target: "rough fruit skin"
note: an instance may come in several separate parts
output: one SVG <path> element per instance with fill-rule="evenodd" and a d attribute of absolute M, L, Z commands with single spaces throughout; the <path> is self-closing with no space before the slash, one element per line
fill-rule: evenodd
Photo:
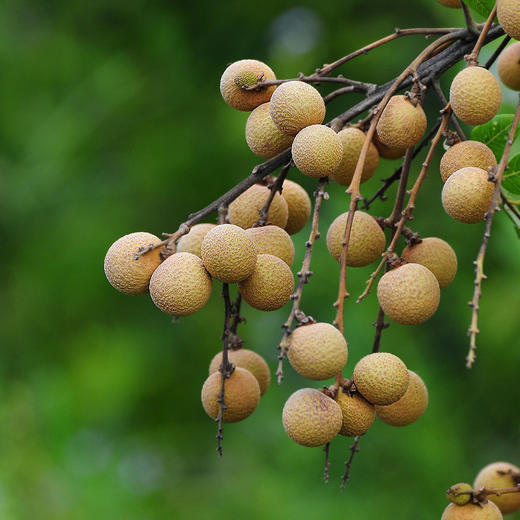
<path fill-rule="evenodd" d="M 201 223 L 193 226 L 188 233 L 180 238 L 177 244 L 177 252 L 188 252 L 194 254 L 199 257 L 201 257 L 201 247 L 203 239 L 209 231 L 215 227 L 215 224 L 207 223 Z"/>
<path fill-rule="evenodd" d="M 337 170 L 342 160 L 343 154 L 343 149 L 341 141 L 336 132 L 327 126 L 317 124 L 306 127 L 297 134 L 292 145 L 292 157 L 295 164 L 298 169 L 307 176 L 319 178 L 331 175 Z"/>
<path fill-rule="evenodd" d="M 345 186 L 349 185 L 354 174 L 361 150 L 366 139 L 366 134 L 357 128 L 350 127 L 342 130 L 337 134 L 342 143 L 343 151 L 343 155 L 341 163 L 334 173 L 331 174 L 332 179 L 339 184 Z M 377 169 L 379 162 L 379 152 L 374 144 L 370 143 L 361 177 L 361 183 L 365 182 L 371 178 Z"/>
<path fill-rule="evenodd" d="M 459 170 L 466 167 L 475 167 L 483 169 L 487 172 L 491 168 L 497 165 L 496 157 L 489 147 L 480 142 L 468 140 L 457 143 L 448 149 L 444 154 L 440 163 L 440 170 L 441 176 L 444 182 L 454 173 Z"/>
<path fill-rule="evenodd" d="M 499 509 L 490 501 L 482 506 L 469 503 L 465 505 L 461 506 L 452 503 L 447 506 L 443 513 L 441 520 L 503 520 L 503 517 Z"/>
<path fill-rule="evenodd" d="M 450 216 L 456 220 L 466 223 L 477 223 L 482 221 L 491 203 L 495 184 L 488 180 L 488 173 L 479 168 L 467 167 L 459 170 L 450 176 L 444 185 L 442 192 L 442 203 L 445 210 Z"/>
<path fill-rule="evenodd" d="M 520 91 L 520 42 L 516 42 L 504 50 L 498 60 L 498 74 L 503 83 L 512 90 Z"/>
<path fill-rule="evenodd" d="M 234 283 L 242 281 L 252 274 L 256 264 L 257 254 L 256 249 L 253 242 L 243 229 L 232 224 L 222 224 L 215 227 L 207 233 L 202 243 L 201 250 L 201 257 L 204 264 L 211 276 L 224 283 Z"/>
<path fill-rule="evenodd" d="M 403 251 L 401 257 L 410 263 L 420 264 L 427 268 L 433 273 L 437 280 L 441 289 L 449 285 L 453 280 L 457 271 L 457 257 L 451 246 L 445 241 L 436 237 L 423 238 L 421 242 L 412 246 L 407 246 Z"/>
<path fill-rule="evenodd" d="M 346 339 L 337 328 L 327 323 L 314 323 L 297 327 L 289 337 L 288 359 L 295 371 L 304 377 L 313 380 L 324 380 L 334 376 L 343 370 L 348 358 L 348 351 Z"/>
<path fill-rule="evenodd" d="M 374 135 L 373 141 L 379 153 L 380 157 L 391 160 L 401 158 L 406 154 L 406 148 L 394 148 L 386 145 L 382 143 L 378 137 L 376 132 Z"/>
<path fill-rule="evenodd" d="M 269 159 L 277 155 L 291 146 L 293 137 L 281 132 L 274 123 L 270 115 L 270 103 L 264 103 L 253 110 L 248 118 L 245 131 L 247 143 L 252 152 L 261 157 Z"/>
<path fill-rule="evenodd" d="M 223 411 L 223 423 L 232 423 L 240 421 L 246 418 L 254 412 L 260 400 L 260 388 L 257 379 L 247 369 L 236 367 L 230 378 L 225 380 L 224 387 L 224 401 L 227 408 Z M 219 409 L 218 396 L 221 390 L 221 374 L 217 371 L 210 375 L 206 380 L 203 385 L 201 393 L 201 400 L 205 411 L 213 419 L 217 418 Z"/>
<path fill-rule="evenodd" d="M 470 125 L 479 125 L 490 121 L 497 113 L 500 107 L 502 100 L 502 95 L 500 85 L 498 81 L 490 71 L 482 67 L 474 66 L 470 66 L 459 72 L 455 77 L 450 88 L 450 100 L 452 108 L 456 116 L 464 122 Z"/>
<path fill-rule="evenodd" d="M 280 227 L 270 225 L 254 228 L 250 228 L 245 231 L 254 244 L 258 254 L 271 254 L 283 260 L 290 268 L 293 264 L 295 251 L 293 242 L 288 233 Z"/>
<path fill-rule="evenodd" d="M 378 259 L 384 251 L 386 242 L 385 236 L 383 231 L 375 219 L 370 215 L 361 211 L 355 211 L 349 242 L 347 261 L 347 266 L 360 267 L 368 265 Z M 342 249 L 342 243 L 348 216 L 348 212 L 340 215 L 333 221 L 328 230 L 326 240 L 328 249 L 330 253 L 335 259 L 339 261 Z"/>
<path fill-rule="evenodd" d="M 486 466 L 480 471 L 475 480 L 474 487 L 476 490 L 482 487 L 491 488 L 510 488 L 515 486 L 520 480 L 516 480 L 509 474 L 501 474 L 498 472 L 511 472 L 516 474 L 520 474 L 520 468 L 512 464 L 505 462 L 496 462 Z M 504 515 L 513 513 L 520 510 L 520 493 L 504 494 L 500 496 L 492 495 L 488 495 L 487 498 L 494 503 Z"/>
<path fill-rule="evenodd" d="M 228 360 L 236 366 L 247 370 L 257 379 L 259 386 L 261 395 L 264 395 L 269 386 L 271 377 L 269 367 L 263 357 L 251 350 L 241 348 L 241 349 L 228 351 Z M 209 373 L 210 375 L 218 371 L 222 358 L 222 352 L 218 352 L 211 361 L 209 368 Z"/>
<path fill-rule="evenodd" d="M 373 422 L 375 417 L 375 409 L 373 405 L 367 401 L 358 393 L 351 395 L 344 392 L 340 389 L 337 396 L 337 401 L 342 411 L 343 420 L 342 421 L 342 427 L 339 433 L 345 436 L 354 436 L 363 435 L 369 429 Z"/>
<path fill-rule="evenodd" d="M 230 204 L 228 210 L 229 222 L 245 229 L 252 227 L 259 220 L 259 212 L 265 204 L 271 191 L 265 185 L 255 184 L 249 188 Z M 278 193 L 276 193 L 269 208 L 268 217 L 268 222 L 282 228 L 286 226 L 288 218 L 288 207 L 284 198 Z"/>
<path fill-rule="evenodd" d="M 428 391 L 422 379 L 414 372 L 409 370 L 409 385 L 404 395 L 395 403 L 385 406 L 376 406 L 375 410 L 378 418 L 387 424 L 394 426 L 406 426 L 413 423 L 419 419 L 427 409 L 428 403 Z"/>
<path fill-rule="evenodd" d="M 342 414 L 341 409 L 335 401 L 318 390 L 309 388 L 304 388 L 293 393 L 285 403 L 282 414 L 283 427 L 288 436 L 295 442 L 301 445 L 309 447 L 315 447 L 323 445 L 332 440 L 340 431 L 342 424 Z"/>
<path fill-rule="evenodd" d="M 116 289 L 121 292 L 132 295 L 143 294 L 147 292 L 150 280 L 152 274 L 161 262 L 160 253 L 160 248 L 151 251 L 142 256 L 136 261 L 134 254 L 142 247 L 161 242 L 159 238 L 152 234 L 145 232 L 136 232 L 124 236 L 115 241 L 110 247 L 107 252 L 104 261 L 104 268 L 105 274 L 110 284 Z"/>
<path fill-rule="evenodd" d="M 220 82 L 220 88 L 221 94 L 225 102 L 232 107 L 238 110 L 245 111 L 250 111 L 260 105 L 269 101 L 277 86 L 272 86 L 260 91 L 249 91 L 243 90 L 240 86 L 241 84 L 245 85 L 252 86 L 252 82 L 246 79 L 252 77 L 251 72 L 258 78 L 262 77 L 266 80 L 275 80 L 276 77 L 273 71 L 264 63 L 260 61 L 252 59 L 244 59 L 233 63 L 227 67 L 222 76 Z"/>
<path fill-rule="evenodd" d="M 389 271 L 382 276 L 378 284 L 377 291 L 378 300 L 383 310 L 390 318 L 399 323 L 408 325 L 422 323 L 430 318 L 437 310 L 440 299 L 440 288 L 437 279 L 429 269 L 417 263 L 408 263 Z"/>
<path fill-rule="evenodd" d="M 447 7 L 454 8 L 459 8 L 461 7 L 460 0 L 438 0 L 438 2 Z"/>
<path fill-rule="evenodd" d="M 189 315 L 201 309 L 206 303 L 210 297 L 212 285 L 211 277 L 206 270 L 200 258 L 190 253 L 177 253 L 167 258 L 154 272 L 150 281 L 150 295 L 155 305 L 164 312 L 174 316 L 182 316 Z"/>
<path fill-rule="evenodd" d="M 471 491 L 473 490 L 472 486 L 466 483 L 459 483 L 450 487 L 447 492 L 447 498 L 453 503 L 462 506 L 470 502 L 472 498 L 472 494 L 456 494 L 465 491 Z"/>
<path fill-rule="evenodd" d="M 284 306 L 289 300 L 294 288 L 294 279 L 291 270 L 285 262 L 277 257 L 269 254 L 259 254 L 255 268 L 251 276 L 245 280 L 239 283 L 239 290 L 242 296 L 247 303 L 258 310 L 271 311 L 276 310 Z"/>
<path fill-rule="evenodd" d="M 322 123 L 325 116 L 325 105 L 322 97 L 318 91 L 309 84 L 298 81 L 289 81 L 279 86 L 274 93 L 271 99 L 270 108 L 271 116 L 276 126 L 283 132 L 290 135 L 296 135 L 299 131 L 308 126 Z"/>
<path fill-rule="evenodd" d="M 416 144 L 423 137 L 427 124 L 426 116 L 420 104 L 414 106 L 410 100 L 404 95 L 398 95 L 392 97 L 383 111 L 377 125 L 377 132 L 378 138 L 383 144 L 392 148 L 408 148 Z"/>
<path fill-rule="evenodd" d="M 357 389 L 367 401 L 375 405 L 389 405 L 399 400 L 405 393 L 408 387 L 409 381 L 409 374 L 406 366 L 402 360 L 396 356 L 390 353 L 373 353 L 364 357 L 356 364 L 353 374 L 353 379 Z"/>
<path fill-rule="evenodd" d="M 283 184 L 282 195 L 288 206 L 288 218 L 285 230 L 291 235 L 296 233 L 305 227 L 306 224 L 311 212 L 311 201 L 309 196 L 303 187 L 293 181 L 285 180 Z"/>
<path fill-rule="evenodd" d="M 517 0 L 497 0 L 497 14 L 500 25 L 501 25 L 506 33 L 513 38 L 519 40 L 520 38 L 520 5 Z"/>

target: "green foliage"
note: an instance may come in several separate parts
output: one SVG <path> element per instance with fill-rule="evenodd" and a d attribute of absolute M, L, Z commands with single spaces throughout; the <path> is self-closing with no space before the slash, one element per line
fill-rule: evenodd
<path fill-rule="evenodd" d="M 500 161 L 509 135 L 514 117 L 512 114 L 499 114 L 486 124 L 473 128 L 471 135 L 471 140 L 479 141 L 487 145 L 493 152 L 497 160 Z M 518 134 L 518 129 L 515 135 L 515 141 Z"/>
<path fill-rule="evenodd" d="M 504 174 L 504 178 L 502 186 L 506 193 L 506 195 L 510 201 L 516 204 L 520 204 L 520 154 L 518 154 L 509 161 L 508 168 Z"/>
<path fill-rule="evenodd" d="M 492 10 L 495 5 L 495 0 L 464 0 L 465 4 L 469 7 L 474 10 L 485 18 L 489 17 Z"/>

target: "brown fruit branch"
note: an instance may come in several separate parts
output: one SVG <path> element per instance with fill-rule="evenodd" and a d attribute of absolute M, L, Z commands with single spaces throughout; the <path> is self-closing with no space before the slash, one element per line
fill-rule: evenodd
<path fill-rule="evenodd" d="M 356 436 L 353 443 L 349 448 L 350 452 L 350 455 L 348 459 L 345 463 L 345 471 L 342 477 L 341 482 L 341 491 L 344 491 L 346 484 L 350 478 L 351 468 L 355 454 L 360 451 L 359 446 L 360 436 Z"/>
<path fill-rule="evenodd" d="M 259 226 L 265 226 L 268 222 L 268 217 L 269 209 L 274 198 L 277 192 L 282 193 L 282 185 L 286 178 L 288 173 L 292 166 L 294 166 L 291 159 L 281 170 L 281 171 L 277 178 L 273 181 L 269 187 L 270 189 L 270 193 L 268 198 L 263 207 L 259 211 L 259 218 L 256 225 Z"/>
<path fill-rule="evenodd" d="M 466 58 L 468 66 L 478 65 L 478 60 L 480 52 L 485 41 L 488 33 L 492 25 L 497 13 L 497 9 L 496 5 L 495 5 L 484 25 L 481 31 L 478 39 L 472 51 Z"/>
<path fill-rule="evenodd" d="M 469 8 L 464 1 L 461 0 L 460 2 L 463 12 L 468 30 L 473 34 L 476 35 L 479 33 L 479 29 L 477 24 L 476 23 L 473 19 Z"/>
<path fill-rule="evenodd" d="M 493 54 L 485 64 L 485 68 L 490 69 L 490 68 L 498 58 L 507 46 L 511 40 L 510 36 L 506 35 L 505 37 L 500 44 Z"/>
<path fill-rule="evenodd" d="M 514 487 L 504 488 L 487 488 L 483 487 L 479 489 L 459 490 L 453 489 L 453 487 L 449 488 L 446 493 L 447 495 L 456 496 L 469 495 L 478 502 L 482 498 L 492 495 L 500 496 L 505 494 L 520 493 L 520 484 Z"/>
<path fill-rule="evenodd" d="M 325 455 L 324 467 L 323 478 L 325 484 L 328 484 L 329 480 L 330 457 L 330 442 L 328 442 L 323 448 Z"/>

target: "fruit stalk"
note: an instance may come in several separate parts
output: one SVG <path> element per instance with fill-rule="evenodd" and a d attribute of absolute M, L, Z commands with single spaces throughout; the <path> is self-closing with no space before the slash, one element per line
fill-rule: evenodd
<path fill-rule="evenodd" d="M 351 468 L 355 454 L 360 451 L 359 446 L 360 436 L 356 436 L 353 443 L 349 448 L 350 452 L 350 455 L 348 459 L 345 463 L 345 471 L 342 476 L 341 483 L 341 491 L 343 492 L 345 488 L 346 484 L 350 478 Z"/>

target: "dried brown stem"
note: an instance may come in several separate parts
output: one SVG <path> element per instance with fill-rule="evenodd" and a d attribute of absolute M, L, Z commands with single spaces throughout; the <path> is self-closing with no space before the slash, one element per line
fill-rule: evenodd
<path fill-rule="evenodd" d="M 324 447 L 323 449 L 325 453 L 324 470 L 323 475 L 323 479 L 325 484 L 328 484 L 329 480 L 330 457 L 330 442 L 328 442 Z"/>
<path fill-rule="evenodd" d="M 485 64 L 485 68 L 490 69 L 491 67 L 495 62 L 507 46 L 511 40 L 511 37 L 507 34 L 493 54 Z"/>
<path fill-rule="evenodd" d="M 291 160 L 282 168 L 280 173 L 274 182 L 270 186 L 270 192 L 269 196 L 264 205 L 259 211 L 259 218 L 256 225 L 259 226 L 265 226 L 268 222 L 268 217 L 269 209 L 274 198 L 277 192 L 282 193 L 282 187 L 285 180 L 289 171 L 293 165 L 292 160 Z"/>
<path fill-rule="evenodd" d="M 496 4 L 491 12 L 482 29 L 475 45 L 472 51 L 466 58 L 468 66 L 478 65 L 478 60 L 480 52 L 483 46 L 489 31 L 490 30 L 497 12 Z"/>
<path fill-rule="evenodd" d="M 479 33 L 478 25 L 475 22 L 472 17 L 470 10 L 463 0 L 460 1 L 461 5 L 465 19 L 467 28 L 471 33 L 475 35 Z"/>
<path fill-rule="evenodd" d="M 451 122 L 459 138 L 463 141 L 467 140 L 464 132 L 455 114 L 452 112 L 451 118 Z M 448 101 L 444 94 L 440 85 L 440 82 L 437 80 L 432 83 L 434 91 L 439 99 L 444 108 L 448 103 Z"/>
<path fill-rule="evenodd" d="M 343 492 L 348 481 L 350 477 L 351 468 L 355 454 L 360 451 L 359 446 L 360 436 L 356 436 L 353 443 L 349 448 L 350 451 L 350 455 L 348 459 L 345 463 L 345 471 L 342 477 L 341 482 L 341 491 Z"/>
<path fill-rule="evenodd" d="M 500 496 L 505 494 L 520 493 L 520 484 L 514 487 L 504 488 L 489 488 L 483 487 L 478 489 L 462 490 L 456 490 L 450 487 L 447 491 L 447 495 L 456 496 L 466 495 L 470 495 L 478 501 L 481 498 L 492 495 Z"/>
<path fill-rule="evenodd" d="M 382 333 L 383 330 L 389 327 L 390 324 L 384 321 L 385 314 L 381 307 L 379 307 L 377 320 L 373 324 L 376 329 L 372 351 L 374 353 L 379 352 Z"/>

